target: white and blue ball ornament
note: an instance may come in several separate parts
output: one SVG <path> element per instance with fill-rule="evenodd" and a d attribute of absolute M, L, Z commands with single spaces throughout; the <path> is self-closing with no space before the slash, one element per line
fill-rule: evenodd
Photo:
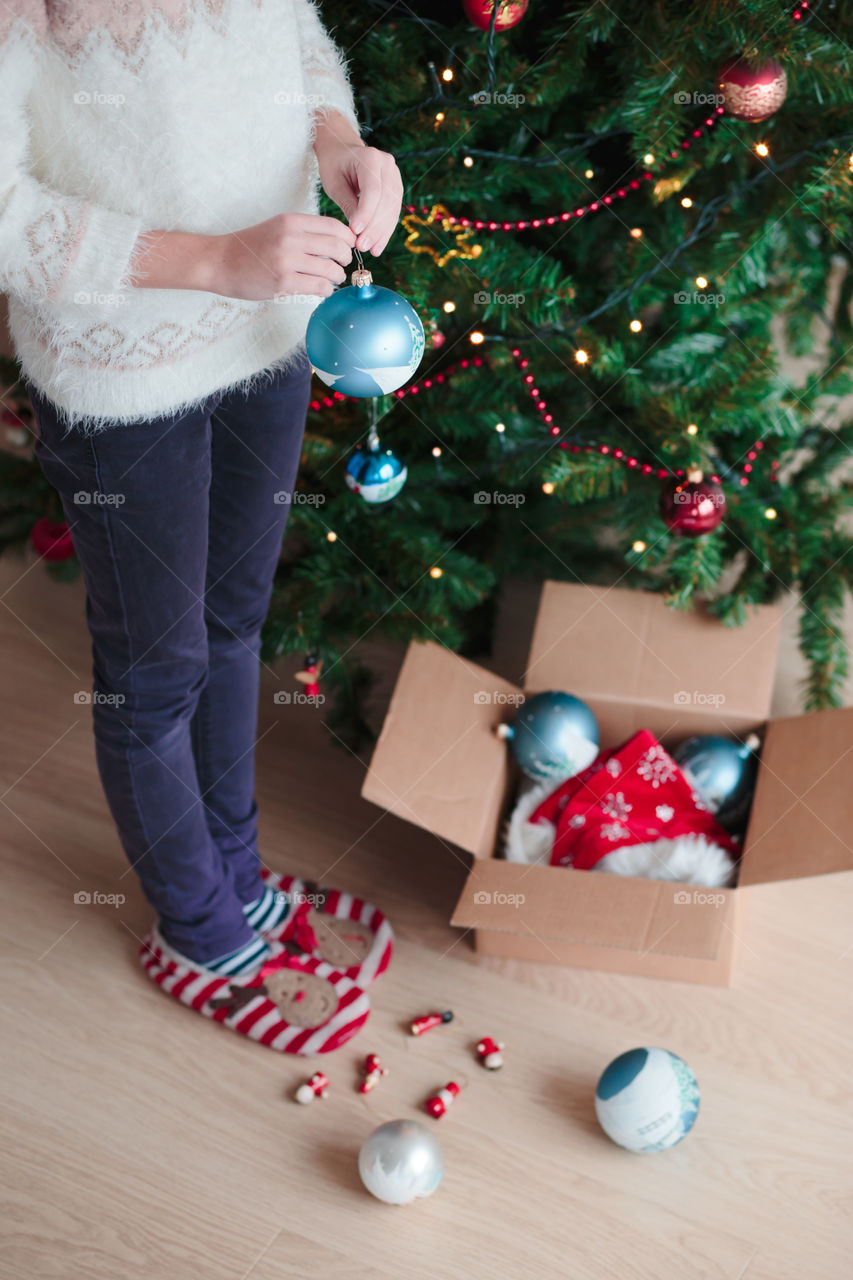
<path fill-rule="evenodd" d="M 337 290 L 317 306 L 309 321 L 306 336 L 307 353 L 315 372 L 326 385 L 345 395 L 364 398 L 388 394 L 402 386 L 416 372 L 424 353 L 424 331 L 420 318 L 406 299 L 390 289 L 374 285 L 369 271 L 360 269 L 353 272 L 351 285 Z"/>
<path fill-rule="evenodd" d="M 595 716 L 585 702 L 570 694 L 558 691 L 547 691 L 536 695 L 524 702 L 512 724 L 501 724 L 498 728 L 498 735 L 508 740 L 518 765 L 527 776 L 537 781 L 562 780 L 584 770 L 598 755 L 599 733 Z"/>
<path fill-rule="evenodd" d="M 378 504 L 391 500 L 402 490 L 407 478 L 407 468 L 390 449 L 368 447 L 356 450 L 347 462 L 345 478 L 349 488 L 369 504 Z"/>
<path fill-rule="evenodd" d="M 632 1049 L 615 1058 L 606 1068 L 599 1079 L 595 1096 L 595 1110 L 602 1129 L 617 1144 L 635 1153 L 651 1153 L 666 1149 L 681 1141 L 692 1128 L 697 1118 L 700 1100 L 699 1087 L 693 1072 L 681 1058 L 665 1049 L 653 1047 Z"/>
<path fill-rule="evenodd" d="M 409 1118 L 383 1123 L 368 1136 L 361 1148 L 358 1161 L 359 1174 L 366 1189 L 378 1199 L 388 1204 L 403 1205 L 431 1195 L 438 1188 L 444 1173 L 444 1162 L 441 1147 L 436 1137 L 421 1124 Z"/>
<path fill-rule="evenodd" d="M 745 824 L 755 787 L 759 763 L 757 752 L 760 743 L 757 735 L 750 735 L 744 743 L 716 734 L 703 734 L 689 738 L 671 753 L 698 796 L 723 827 L 735 832 Z"/>

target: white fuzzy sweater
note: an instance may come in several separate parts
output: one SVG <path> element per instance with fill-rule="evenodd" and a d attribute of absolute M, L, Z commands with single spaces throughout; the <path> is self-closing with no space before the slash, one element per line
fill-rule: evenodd
<path fill-rule="evenodd" d="M 282 212 L 317 212 L 317 170 L 311 142 L 318 114 L 335 109 L 357 124 L 342 55 L 325 32 L 310 0 L 7 0 L 0 5 L 0 289 L 10 295 L 10 331 L 26 375 L 61 408 L 68 422 L 95 430 L 109 421 L 132 422 L 187 408 L 219 389 L 245 383 L 293 359 L 302 347 L 307 321 L 317 301 L 244 302 L 201 291 L 132 289 L 138 234 L 155 229 L 217 234 L 238 230 Z"/>

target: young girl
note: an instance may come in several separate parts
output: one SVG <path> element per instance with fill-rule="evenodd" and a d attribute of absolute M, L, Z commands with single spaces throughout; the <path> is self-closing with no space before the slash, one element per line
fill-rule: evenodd
<path fill-rule="evenodd" d="M 259 642 L 298 464 L 311 376 L 303 342 L 308 316 L 343 281 L 354 250 L 381 255 L 398 221 L 403 186 L 392 156 L 362 144 L 342 58 L 308 0 L 6 0 L 0 9 L 0 287 L 10 295 L 10 328 L 35 409 L 40 466 L 60 494 L 85 579 L 94 673 L 93 718 L 99 772 L 121 842 L 158 920 L 140 954 L 148 976 L 185 1004 L 279 1051 L 308 1054 L 333 1049 L 356 1031 L 370 1010 L 364 987 L 388 965 L 391 931 L 381 914 L 360 899 L 263 870 L 258 851 L 253 762 L 258 692 Z M 317 178 L 347 221 L 317 214 Z"/>

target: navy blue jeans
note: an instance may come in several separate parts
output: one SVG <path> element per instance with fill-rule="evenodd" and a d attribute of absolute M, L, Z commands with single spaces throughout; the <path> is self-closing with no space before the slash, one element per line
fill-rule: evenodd
<path fill-rule="evenodd" d="M 85 579 L 87 619 L 93 645 L 93 720 L 99 774 L 124 850 L 171 945 L 198 962 L 212 961 L 252 940 L 242 908 L 261 894 L 254 781 L 260 639 L 299 461 L 310 383 L 310 365 L 306 358 L 259 389 L 214 395 L 192 412 L 129 425 L 112 425 L 90 436 L 60 425 L 54 405 L 29 387 L 40 435 L 35 451 L 46 477 L 59 492 Z"/>

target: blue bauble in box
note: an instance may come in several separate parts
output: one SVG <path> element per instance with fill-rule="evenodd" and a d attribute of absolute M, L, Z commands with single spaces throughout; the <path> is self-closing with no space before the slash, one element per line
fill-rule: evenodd
<path fill-rule="evenodd" d="M 752 733 L 743 743 L 718 734 L 705 734 L 692 737 L 673 750 L 672 755 L 698 796 L 723 827 L 731 831 L 738 831 L 745 825 L 756 783 L 759 762 L 757 751 L 761 741 Z"/>
<path fill-rule="evenodd" d="M 664 1150 L 681 1141 L 692 1128 L 698 1115 L 700 1094 L 695 1075 L 681 1058 L 665 1049 L 653 1047 L 633 1049 L 622 1054 L 609 1064 L 599 1079 L 595 1096 L 596 1115 L 605 1133 L 617 1144 L 633 1152 L 648 1153 Z"/>
<path fill-rule="evenodd" d="M 585 769 L 598 754 L 599 732 L 594 714 L 582 700 L 570 694 L 558 691 L 547 691 L 529 698 L 520 708 L 513 724 L 501 724 L 498 729 L 499 735 L 508 740 L 519 767 L 529 777 L 537 781 L 563 780 Z"/>
<path fill-rule="evenodd" d="M 346 468 L 346 484 L 367 503 L 376 504 L 388 501 L 396 496 L 404 486 L 407 478 L 407 468 L 390 449 L 359 447 L 348 460 Z"/>
<path fill-rule="evenodd" d="M 408 302 L 396 292 L 373 284 L 370 272 L 362 269 L 353 272 L 351 285 L 339 289 L 319 304 L 309 320 L 306 336 L 307 353 L 315 372 L 328 386 L 345 395 L 356 397 L 371 397 L 389 394 L 403 385 L 416 372 L 424 353 L 424 331 L 420 318 Z"/>

